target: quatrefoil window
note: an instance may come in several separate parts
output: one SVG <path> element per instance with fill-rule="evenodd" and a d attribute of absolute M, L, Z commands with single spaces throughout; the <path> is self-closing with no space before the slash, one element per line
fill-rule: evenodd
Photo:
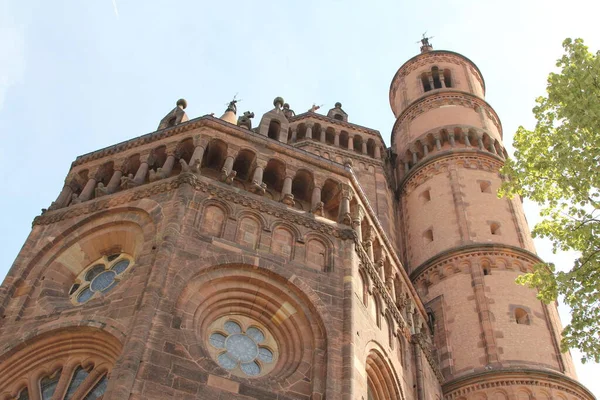
<path fill-rule="evenodd" d="M 268 331 L 263 327 L 259 327 L 255 321 L 240 316 L 233 319 L 229 317 L 221 318 L 211 325 L 209 340 L 210 353 L 221 367 L 236 375 L 251 377 L 262 376 L 269 372 L 274 366 L 277 355 L 275 341 Z"/>
<path fill-rule="evenodd" d="M 116 286 L 133 264 L 133 258 L 125 253 L 106 255 L 92 263 L 79 274 L 71 288 L 69 293 L 72 302 L 76 304 L 82 304 L 90 300 L 107 294 Z"/>

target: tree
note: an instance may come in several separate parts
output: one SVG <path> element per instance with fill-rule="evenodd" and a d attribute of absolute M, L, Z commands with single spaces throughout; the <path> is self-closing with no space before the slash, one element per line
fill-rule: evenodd
<path fill-rule="evenodd" d="M 572 321 L 563 331 L 562 351 L 577 347 L 583 354 L 582 362 L 593 360 L 600 363 L 600 121 L 600 52 L 594 54 L 589 52 L 582 39 L 567 39 L 562 43 L 566 53 L 556 63 L 561 72 L 549 74 L 546 97 L 538 97 L 533 112 L 537 120 L 534 131 L 530 131 L 521 126 L 515 134 L 514 143 L 515 152 L 513 161 L 509 159 L 501 172 L 508 178 L 498 194 L 510 196 L 517 195 L 528 198 L 541 205 L 543 220 L 533 228 L 533 236 L 549 238 L 553 244 L 553 251 L 575 250 L 581 254 L 568 271 L 560 271 L 552 263 L 540 263 L 534 266 L 533 272 L 520 276 L 516 282 L 538 289 L 538 298 L 548 303 L 560 297 L 571 308 Z"/>

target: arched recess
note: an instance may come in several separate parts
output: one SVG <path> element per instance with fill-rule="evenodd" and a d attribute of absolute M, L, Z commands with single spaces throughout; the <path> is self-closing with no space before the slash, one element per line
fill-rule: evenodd
<path fill-rule="evenodd" d="M 230 207 L 221 201 L 209 200 L 204 203 L 201 211 L 199 220 L 196 225 L 197 225 L 200 232 L 213 237 L 221 237 L 224 232 L 226 223 L 231 211 Z"/>
<path fill-rule="evenodd" d="M 304 237 L 304 241 L 306 244 L 306 265 L 311 268 L 318 270 L 318 271 L 329 272 L 333 271 L 334 266 L 333 263 L 333 243 L 320 234 L 310 233 Z"/>
<path fill-rule="evenodd" d="M 372 349 L 368 354 L 366 362 L 367 385 L 368 399 L 373 400 L 399 400 L 404 398 L 398 384 L 398 380 L 390 366 L 380 351 L 376 349 Z"/>
<path fill-rule="evenodd" d="M 304 169 L 299 169 L 295 175 L 292 182 L 292 194 L 294 195 L 294 199 L 298 205 L 300 209 L 305 210 L 309 210 L 310 208 L 311 198 L 314 187 L 314 179 L 312 173 Z"/>
<path fill-rule="evenodd" d="M 255 165 L 256 155 L 254 151 L 247 149 L 243 149 L 238 152 L 236 157 L 232 169 L 237 172 L 236 179 L 245 182 L 251 178 L 251 174 Z"/>
<path fill-rule="evenodd" d="M 75 327 L 45 332 L 22 343 L 0 357 L 0 399 L 5 400 L 19 398 L 50 398 L 41 396 L 40 387 L 42 382 L 53 395 L 52 399 L 62 399 L 67 398 L 78 400 L 93 392 L 100 398 L 106 391 L 112 369 L 122 350 L 121 342 L 110 334 L 97 328 L 85 327 Z"/>
<path fill-rule="evenodd" d="M 29 312 L 35 314 L 46 314 L 58 307 L 72 307 L 69 297 L 69 292 L 75 282 L 76 277 L 93 262 L 102 257 L 117 253 L 126 253 L 135 260 L 141 256 L 150 253 L 155 242 L 157 227 L 162 217 L 159 204 L 149 198 L 132 203 L 127 207 L 118 207 L 87 216 L 69 225 L 68 229 L 49 231 L 44 246 L 37 245 L 32 259 L 22 258 L 29 262 L 25 265 L 15 264 L 8 275 L 14 279 L 15 286 L 23 288 L 31 288 L 26 296 L 11 297 L 7 296 L 0 305 L 0 313 L 3 313 L 3 307 L 26 310 L 33 301 L 35 303 Z M 125 293 L 130 281 L 124 278 L 107 296 L 113 293 Z M 135 273 L 137 267 L 133 268 L 129 273 Z"/>
<path fill-rule="evenodd" d="M 236 242 L 244 246 L 255 250 L 260 242 L 261 233 L 265 225 L 265 219 L 259 214 L 251 212 L 242 212 L 237 217 L 238 223 L 236 231 Z"/>
<path fill-rule="evenodd" d="M 265 390 L 276 391 L 284 395 L 286 391 L 309 398 L 326 393 L 327 377 L 326 332 L 322 317 L 327 317 L 325 307 L 311 289 L 305 286 L 298 287 L 290 280 L 256 266 L 235 263 L 216 266 L 203 266 L 201 271 L 195 273 L 189 269 L 182 270 L 176 281 L 186 283 L 175 305 L 175 314 L 181 318 L 181 335 L 186 338 L 182 343 L 200 369 L 238 381 L 242 379 L 252 379 L 252 385 Z M 266 374 L 253 377 L 241 376 L 236 367 L 230 368 L 220 365 L 214 347 L 210 340 L 214 323 L 223 318 L 230 318 L 235 321 L 250 320 L 252 325 L 271 335 L 278 346 L 271 349 L 275 356 Z"/>
<path fill-rule="evenodd" d="M 272 225 L 271 250 L 272 253 L 283 257 L 287 260 L 294 260 L 295 246 L 296 241 L 299 236 L 299 232 L 293 227 L 289 225 L 276 222 Z"/>
<path fill-rule="evenodd" d="M 205 175 L 205 174 L 212 177 L 216 177 L 220 176 L 221 170 L 227 157 L 227 150 L 228 146 L 225 142 L 219 139 L 212 139 L 209 143 L 202 161 L 202 174 Z"/>

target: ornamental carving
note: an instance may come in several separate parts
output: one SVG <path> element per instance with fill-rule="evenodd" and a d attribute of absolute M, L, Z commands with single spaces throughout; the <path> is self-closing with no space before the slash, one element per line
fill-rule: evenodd
<path fill-rule="evenodd" d="M 195 190 L 204 192 L 221 199 L 268 214 L 322 233 L 344 240 L 351 239 L 355 233 L 350 229 L 343 229 L 316 220 L 311 216 L 305 216 L 265 201 L 261 198 L 256 198 L 205 182 L 191 173 L 182 173 L 170 180 L 163 180 L 153 184 L 149 184 L 130 191 L 121 192 L 109 198 L 103 197 L 74 206 L 49 212 L 35 218 L 32 225 L 47 225 L 68 219 L 115 207 L 119 205 L 176 189 L 183 184 L 191 185 Z"/>

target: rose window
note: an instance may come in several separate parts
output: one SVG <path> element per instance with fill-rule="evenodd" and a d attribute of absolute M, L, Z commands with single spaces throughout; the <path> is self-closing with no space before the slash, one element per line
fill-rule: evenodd
<path fill-rule="evenodd" d="M 239 316 L 234 319 L 228 316 L 215 321 L 211 326 L 209 340 L 209 352 L 220 366 L 236 375 L 254 377 L 265 375 L 273 368 L 277 357 L 276 344 L 269 332 L 251 319 Z"/>
<path fill-rule="evenodd" d="M 124 276 L 126 271 L 130 269 L 133 264 L 133 259 L 128 255 L 123 253 L 102 257 L 91 264 L 79 274 L 69 292 L 72 301 L 76 304 L 81 304 L 86 302 L 93 298 L 96 298 L 106 294 L 112 290 Z"/>

